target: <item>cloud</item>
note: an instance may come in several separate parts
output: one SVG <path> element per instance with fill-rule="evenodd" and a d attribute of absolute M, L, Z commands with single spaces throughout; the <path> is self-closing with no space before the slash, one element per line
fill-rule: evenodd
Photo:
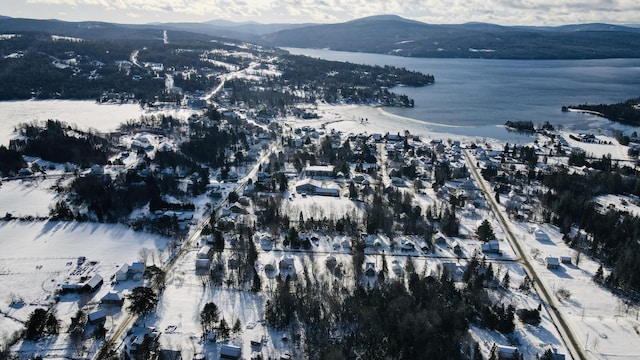
<path fill-rule="evenodd" d="M 640 19 L 640 2 L 635 0 L 531 0 L 322 0 L 129 0 L 21 0 L 27 4 L 46 4 L 50 6 L 92 6 L 123 13 L 144 15 L 165 17 L 172 20 L 178 17 L 184 20 L 193 17 L 195 22 L 205 19 L 222 18 L 241 21 L 252 20 L 264 23 L 277 22 L 338 22 L 366 16 L 385 14 L 393 14 L 430 23 L 460 23 L 474 21 L 492 22 L 507 25 L 554 25 L 579 22 L 633 23 Z"/>

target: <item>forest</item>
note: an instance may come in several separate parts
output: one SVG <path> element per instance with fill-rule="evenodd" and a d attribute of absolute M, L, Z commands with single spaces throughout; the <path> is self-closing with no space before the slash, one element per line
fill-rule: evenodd
<path fill-rule="evenodd" d="M 378 103 L 388 106 L 413 106 L 413 100 L 387 91 L 395 85 L 422 86 L 433 84 L 434 76 L 388 66 L 370 66 L 328 61 L 292 55 L 280 50 L 263 48 L 255 45 L 236 46 L 229 43 L 194 40 L 174 41 L 167 44 L 157 40 L 120 40 L 52 39 L 50 35 L 35 33 L 25 33 L 0 42 L 0 80 L 4 85 L 0 90 L 0 100 L 27 99 L 95 99 L 99 101 L 135 101 L 147 105 L 161 100 L 180 104 L 184 92 L 191 94 L 208 91 L 220 83 L 219 76 L 232 70 L 228 68 L 246 69 L 256 60 L 265 62 L 259 68 L 266 68 L 268 63 L 276 66 L 282 74 L 265 76 L 258 79 L 236 77 L 228 82 L 227 87 L 232 89 L 233 103 L 242 102 L 251 106 L 275 110 L 283 115 L 287 107 L 303 102 L 325 101 L 331 103 L 342 101 L 350 103 Z M 173 77 L 175 89 L 167 91 L 164 79 L 168 76 Z M 152 69 L 147 63 L 162 64 L 162 69 Z"/>
<path fill-rule="evenodd" d="M 589 175 L 570 174 L 564 169 L 560 169 L 543 176 L 543 182 L 550 190 L 539 195 L 542 203 L 549 211 L 549 220 L 560 228 L 566 242 L 598 259 L 612 269 L 610 275 L 602 281 L 614 290 L 619 290 L 640 298 L 640 279 L 637 275 L 640 271 L 640 245 L 637 241 L 637 237 L 640 232 L 640 218 L 632 214 L 620 210 L 603 208 L 594 201 L 594 197 L 605 194 L 628 195 L 640 196 L 640 175 L 636 170 L 611 164 L 611 158 L 604 157 L 600 161 L 596 161 L 590 166 L 603 169 Z M 580 229 L 585 230 L 589 235 L 586 239 L 576 234 L 571 235 L 571 227 L 574 223 Z"/>
<path fill-rule="evenodd" d="M 57 120 L 47 120 L 45 124 L 22 124 L 18 126 L 18 131 L 25 138 L 10 140 L 9 149 L 23 155 L 40 157 L 44 160 L 60 163 L 72 163 L 84 167 L 88 167 L 96 164 L 103 165 L 107 163 L 107 159 L 113 150 L 108 140 L 95 134 L 79 130 Z"/>
<path fill-rule="evenodd" d="M 636 126 L 640 126 L 640 98 L 634 98 L 615 104 L 588 104 L 565 106 L 561 107 L 563 111 L 567 111 L 570 109 L 574 109 L 592 112 L 597 115 L 601 116 L 615 122 L 619 122 L 627 125 Z"/>

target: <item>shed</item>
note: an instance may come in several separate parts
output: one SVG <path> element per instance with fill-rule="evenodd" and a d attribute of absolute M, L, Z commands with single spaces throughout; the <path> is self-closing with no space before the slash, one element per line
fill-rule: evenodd
<path fill-rule="evenodd" d="M 196 259 L 195 265 L 196 269 L 207 269 L 210 267 L 210 263 L 211 263 L 210 259 Z"/>
<path fill-rule="evenodd" d="M 558 258 L 556 257 L 548 257 L 546 258 L 545 259 L 545 264 L 548 269 L 558 269 L 560 266 L 560 262 Z"/>
<path fill-rule="evenodd" d="M 220 353 L 220 359 L 228 359 L 235 360 L 240 359 L 241 355 L 241 348 L 237 346 L 225 344 L 221 346 Z"/>
<path fill-rule="evenodd" d="M 501 359 L 512 359 L 514 356 L 514 354 L 518 353 L 518 349 L 516 347 L 504 345 L 496 345 L 496 349 L 498 353 L 498 358 Z"/>
<path fill-rule="evenodd" d="M 540 242 L 547 242 L 551 241 L 550 237 L 544 232 L 539 230 L 535 232 L 535 239 Z"/>
<path fill-rule="evenodd" d="M 569 256 L 561 256 L 561 262 L 564 264 L 568 264 L 568 265 L 572 264 L 572 258 Z"/>
<path fill-rule="evenodd" d="M 103 278 L 98 274 L 96 274 L 90 279 L 82 286 L 81 291 L 90 292 L 92 292 L 99 288 L 103 283 Z"/>
<path fill-rule="evenodd" d="M 207 245 L 205 245 L 198 251 L 197 258 L 200 259 L 208 259 L 211 253 L 211 247 Z"/>

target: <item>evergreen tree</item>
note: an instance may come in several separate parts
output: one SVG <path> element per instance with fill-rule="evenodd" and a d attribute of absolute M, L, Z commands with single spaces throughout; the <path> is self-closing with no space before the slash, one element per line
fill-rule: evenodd
<path fill-rule="evenodd" d="M 242 328 L 242 326 L 239 318 L 237 318 L 233 326 L 232 331 L 234 334 L 238 334 L 241 332 Z"/>
<path fill-rule="evenodd" d="M 484 242 L 495 239 L 495 234 L 493 230 L 491 225 L 487 219 L 484 219 L 481 224 L 482 225 L 479 225 L 476 231 L 476 235 L 477 235 L 479 240 Z"/>
<path fill-rule="evenodd" d="M 128 306 L 128 310 L 137 315 L 145 315 L 151 312 L 155 307 L 158 301 L 158 298 L 154 291 L 148 287 L 140 286 L 133 289 L 132 291 L 127 297 L 130 301 L 130 305 Z"/>
<path fill-rule="evenodd" d="M 200 323 L 205 333 L 211 331 L 215 326 L 219 319 L 219 311 L 217 306 L 214 302 L 210 302 L 205 305 L 203 309 L 200 313 Z"/>
<path fill-rule="evenodd" d="M 228 339 L 230 335 L 230 330 L 224 317 L 220 320 L 220 323 L 217 332 L 219 338 L 224 341 Z"/>
<path fill-rule="evenodd" d="M 506 290 L 508 290 L 510 286 L 510 277 L 508 269 L 507 271 L 501 282 L 501 286 Z"/>

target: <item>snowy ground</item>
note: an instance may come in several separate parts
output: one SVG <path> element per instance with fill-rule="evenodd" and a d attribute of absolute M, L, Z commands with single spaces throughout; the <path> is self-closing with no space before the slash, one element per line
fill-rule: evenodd
<path fill-rule="evenodd" d="M 93 223 L 55 222 L 30 222 L 10 221 L 0 223 L 0 246 L 3 250 L 0 256 L 0 313 L 5 316 L 0 318 L 0 342 L 15 331 L 23 328 L 22 322 L 27 320 L 30 313 L 37 307 L 46 307 L 51 301 L 54 292 L 76 267 L 77 258 L 84 255 L 88 261 L 96 261 L 95 272 L 104 278 L 105 283 L 91 298 L 84 301 L 96 302 L 111 289 L 110 278 L 122 263 L 129 263 L 140 260 L 140 250 L 144 248 L 163 250 L 169 240 L 152 234 L 135 232 L 122 225 L 112 225 Z M 78 298 L 72 300 L 62 301 L 63 305 L 57 307 L 57 315 L 64 325 L 69 324 L 71 316 L 76 312 L 78 306 L 64 306 L 68 302 L 75 302 Z"/>
<path fill-rule="evenodd" d="M 81 129 L 95 129 L 99 131 L 114 131 L 120 123 L 133 118 L 138 118 L 144 113 L 138 104 L 110 105 L 100 105 L 93 101 L 55 100 L 40 101 L 32 100 L 30 101 L 6 101 L 0 102 L 0 144 L 7 145 L 14 134 L 14 127 L 20 123 L 53 119 L 75 124 Z"/>
<path fill-rule="evenodd" d="M 91 301 L 95 301 L 112 288 L 108 280 L 120 264 L 140 260 L 140 249 L 165 249 L 168 240 L 154 235 L 134 232 L 124 226 L 87 223 L 9 221 L 0 223 L 0 320 L 0 342 L 23 327 L 22 323 L 36 306 L 47 303 L 56 285 L 68 275 L 79 255 L 98 262 L 97 270 L 107 281 Z M 238 318 L 242 324 L 243 335 L 231 341 L 242 346 L 245 357 L 256 352 L 248 340 L 265 338 L 269 340 L 259 349 L 262 354 L 274 357 L 291 350 L 289 342 L 281 340 L 284 334 L 267 330 L 263 325 L 264 296 L 222 287 L 203 286 L 202 278 L 196 274 L 194 265 L 197 248 L 167 277 L 167 287 L 157 312 L 146 322 L 164 333 L 161 340 L 166 347 L 183 350 L 183 356 L 202 352 L 213 359 L 219 354 L 219 345 L 202 342 L 198 314 L 206 302 L 216 302 L 230 327 Z M 591 281 L 598 265 L 583 255 L 579 266 L 563 264 L 559 270 L 548 270 L 541 261 L 536 263 L 537 271 L 552 289 L 566 288 L 573 296 L 561 303 L 561 309 L 593 358 L 636 358 L 640 351 L 638 309 L 627 307 L 621 300 Z M 93 102 L 44 101 L 40 102 L 0 102 L 0 144 L 7 144 L 15 123 L 53 118 L 104 131 L 115 129 L 122 121 L 140 116 L 143 112 L 137 105 L 98 105 Z M 293 126 L 322 126 L 347 133 L 396 133 L 406 129 L 427 139 L 438 138 L 478 142 L 487 140 L 430 133 L 423 123 L 389 114 L 378 108 L 358 106 L 321 106 L 318 111 L 322 119 L 301 121 L 288 119 Z M 0 217 L 9 212 L 15 216 L 46 215 L 55 195 L 50 190 L 54 180 L 4 182 L 0 188 Z M 342 244 L 342 239 L 319 235 L 313 256 L 305 252 L 292 253 L 296 271 L 313 265 L 315 277 L 328 277 L 325 261 L 331 255 L 348 270 L 351 266 L 350 249 Z M 518 325 L 515 335 L 526 358 L 533 358 L 543 344 L 564 348 L 548 315 L 543 311 L 541 326 Z M 357 206 L 347 198 L 299 197 L 283 202 L 288 211 L 314 218 L 330 213 L 356 211 Z M 455 258 L 450 246 L 454 238 L 438 245 L 435 252 L 427 257 L 419 250 L 410 254 L 391 254 L 388 239 L 381 238 L 380 249 L 386 250 L 389 267 L 397 265 L 404 268 L 407 256 L 412 256 L 419 272 L 427 273 L 435 271 L 442 258 Z M 539 259 L 549 256 L 572 256 L 573 252 L 562 241 L 557 229 L 549 226 L 539 226 L 551 237 L 548 242 L 538 242 L 530 231 L 533 224 L 519 223 L 515 229 L 529 249 L 539 249 Z M 498 239 L 504 239 L 504 233 L 486 210 L 462 212 L 462 234 L 473 234 L 480 219 L 490 218 Z M 259 260 L 264 292 L 276 287 L 272 277 L 264 272 L 264 265 L 278 263 L 285 254 L 279 247 L 260 251 Z M 571 146 L 579 146 L 597 157 L 610 153 L 614 159 L 626 159 L 626 147 L 572 142 L 566 134 Z M 470 334 L 480 342 L 485 357 L 493 342 L 505 344 L 514 341 L 473 327 Z M 517 287 L 524 275 L 517 262 L 502 261 L 498 267 L 502 275 L 509 270 L 512 287 Z M 518 307 L 537 307 L 537 296 L 513 291 L 507 300 Z M 67 299 L 58 308 L 58 316 L 67 324 L 77 308 Z M 470 255 L 480 246 L 476 240 L 459 240 L 465 254 Z M 368 248 L 366 262 L 380 263 L 379 251 Z M 501 259 L 512 260 L 516 257 L 504 241 L 500 243 L 505 252 Z M 435 194 L 428 192 L 418 202 L 425 205 L 433 202 Z M 604 197 L 599 202 L 620 206 L 616 199 Z M 204 208 L 206 199 L 200 198 L 196 206 Z M 15 299 L 23 300 L 24 304 L 16 306 Z M 629 205 L 630 211 L 636 211 L 636 206 Z M 128 284 L 120 284 L 121 291 Z"/>
<path fill-rule="evenodd" d="M 575 251 L 569 248 L 562 240 L 562 235 L 556 227 L 548 225 L 537 225 L 539 229 L 548 235 L 548 240 L 538 241 L 531 232 L 531 224 L 523 223 L 518 223 L 514 229 L 525 245 L 532 253 L 531 257 L 539 253 L 533 263 L 537 272 L 554 292 L 563 288 L 569 291 L 572 296 L 568 299 L 560 302 L 560 309 L 571 325 L 578 338 L 594 359 L 637 359 L 640 352 L 640 333 L 639 308 L 627 306 L 622 298 L 614 295 L 609 291 L 592 281 L 599 264 L 582 254 L 579 265 L 575 265 Z M 547 256 L 559 257 L 566 256 L 574 259 L 572 264 L 561 264 L 559 269 L 552 270 L 545 267 L 544 260 Z"/>
<path fill-rule="evenodd" d="M 0 217 L 8 213 L 15 217 L 31 216 L 38 217 L 45 217 L 49 215 L 49 208 L 54 202 L 56 194 L 51 188 L 55 185 L 58 179 L 49 179 L 47 180 L 36 179 L 30 180 L 7 181 L 0 186 Z"/>

